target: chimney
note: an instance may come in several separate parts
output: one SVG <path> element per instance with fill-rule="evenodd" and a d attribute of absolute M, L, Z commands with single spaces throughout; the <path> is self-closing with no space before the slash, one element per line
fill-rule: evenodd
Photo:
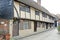
<path fill-rule="evenodd" d="M 41 4 L 41 0 L 37 0 L 37 2 L 40 6 Z"/>

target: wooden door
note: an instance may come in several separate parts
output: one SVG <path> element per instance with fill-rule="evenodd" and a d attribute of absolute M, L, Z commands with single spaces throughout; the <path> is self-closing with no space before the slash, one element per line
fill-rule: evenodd
<path fill-rule="evenodd" d="M 48 29 L 48 23 L 46 23 L 46 29 Z"/>
<path fill-rule="evenodd" d="M 17 19 L 13 24 L 13 36 L 18 36 L 19 34 L 19 23 Z"/>
<path fill-rule="evenodd" d="M 34 21 L 34 32 L 38 31 L 37 30 L 37 23 L 38 22 Z"/>

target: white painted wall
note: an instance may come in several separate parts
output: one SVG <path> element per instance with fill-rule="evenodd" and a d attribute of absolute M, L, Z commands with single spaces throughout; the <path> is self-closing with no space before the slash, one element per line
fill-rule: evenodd
<path fill-rule="evenodd" d="M 26 12 L 26 18 L 29 19 L 30 19 L 30 15 L 31 13 Z"/>
<path fill-rule="evenodd" d="M 18 12 L 18 13 L 20 17 L 19 10 L 19 3 L 15 1 L 14 0 L 14 4 Z M 14 17 L 18 17 L 17 13 L 14 7 Z"/>

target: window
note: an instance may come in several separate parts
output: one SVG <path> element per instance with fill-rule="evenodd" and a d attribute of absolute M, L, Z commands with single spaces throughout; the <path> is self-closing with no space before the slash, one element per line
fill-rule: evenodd
<path fill-rule="evenodd" d="M 22 30 L 31 29 L 31 25 L 30 21 L 25 20 L 21 20 L 20 23 L 20 30 Z"/>
<path fill-rule="evenodd" d="M 43 17 L 47 18 L 47 14 L 43 12 L 42 15 Z"/>
<path fill-rule="evenodd" d="M 45 23 L 42 23 L 42 28 L 45 28 Z"/>
<path fill-rule="evenodd" d="M 28 25 L 29 27 L 28 22 L 29 21 L 24 21 L 23 23 L 23 27 L 24 29 L 28 29 Z"/>
<path fill-rule="evenodd" d="M 29 6 L 25 6 L 26 10 L 26 12 L 30 13 L 30 7 Z"/>
<path fill-rule="evenodd" d="M 37 22 L 37 27 L 40 27 L 40 22 Z"/>
<path fill-rule="evenodd" d="M 50 17 L 49 15 L 49 19 L 52 19 L 51 15 Z"/>
<path fill-rule="evenodd" d="M 23 11 L 30 13 L 30 6 L 28 6 L 21 4 L 20 6 L 20 10 Z"/>
<path fill-rule="evenodd" d="M 20 6 L 20 10 L 22 11 L 25 11 L 25 6 Z"/>
<path fill-rule="evenodd" d="M 37 10 L 35 11 L 35 15 L 39 15 L 40 12 Z"/>
<path fill-rule="evenodd" d="M 53 16 L 52 19 L 53 20 L 55 20 Z"/>

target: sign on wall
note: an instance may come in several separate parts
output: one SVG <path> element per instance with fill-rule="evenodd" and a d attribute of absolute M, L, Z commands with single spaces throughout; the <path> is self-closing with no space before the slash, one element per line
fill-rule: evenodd
<path fill-rule="evenodd" d="M 13 0 L 0 0 L 0 18 L 7 19 L 12 19 L 13 17 Z"/>

